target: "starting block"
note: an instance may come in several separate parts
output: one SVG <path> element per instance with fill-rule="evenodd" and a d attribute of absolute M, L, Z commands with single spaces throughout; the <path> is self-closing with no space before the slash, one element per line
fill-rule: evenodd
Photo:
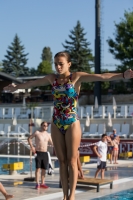
<path fill-rule="evenodd" d="M 13 183 L 14 186 L 21 185 L 24 183 L 21 181 L 17 181 Z"/>
<path fill-rule="evenodd" d="M 110 160 L 110 154 L 107 154 L 107 159 Z"/>
<path fill-rule="evenodd" d="M 133 153 L 132 155 L 132 152 L 123 152 L 125 153 L 121 153 L 120 152 L 119 157 L 127 158 L 132 157 Z"/>
<path fill-rule="evenodd" d="M 90 160 L 90 156 L 81 156 L 80 158 L 80 162 L 83 163 L 89 162 Z"/>
<path fill-rule="evenodd" d="M 91 171 L 88 170 L 83 170 L 83 174 L 87 174 Z"/>
<path fill-rule="evenodd" d="M 3 164 L 2 169 L 10 172 L 8 173 L 11 175 L 17 174 L 17 170 L 22 170 L 23 168 L 23 162 L 15 162 L 17 163 Z"/>

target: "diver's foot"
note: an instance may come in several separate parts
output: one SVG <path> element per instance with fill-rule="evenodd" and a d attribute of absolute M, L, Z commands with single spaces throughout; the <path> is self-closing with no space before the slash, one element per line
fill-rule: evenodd
<path fill-rule="evenodd" d="M 70 195 L 67 200 L 75 200 L 75 196 L 71 197 L 73 196 L 70 197 Z"/>
<path fill-rule="evenodd" d="M 14 197 L 13 195 L 8 195 L 8 194 L 5 196 L 6 200 L 8 200 Z"/>

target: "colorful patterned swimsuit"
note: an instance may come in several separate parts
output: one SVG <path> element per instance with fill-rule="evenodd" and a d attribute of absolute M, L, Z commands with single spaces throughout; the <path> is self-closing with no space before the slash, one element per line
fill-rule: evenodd
<path fill-rule="evenodd" d="M 70 125 L 78 119 L 76 107 L 77 105 L 78 95 L 72 83 L 72 74 L 70 74 L 69 80 L 67 83 L 61 84 L 60 84 L 57 82 L 58 76 L 56 78 L 54 82 L 53 83 L 52 93 L 53 97 L 54 105 L 53 119 L 53 123 L 57 126 L 62 133 L 65 134 Z"/>

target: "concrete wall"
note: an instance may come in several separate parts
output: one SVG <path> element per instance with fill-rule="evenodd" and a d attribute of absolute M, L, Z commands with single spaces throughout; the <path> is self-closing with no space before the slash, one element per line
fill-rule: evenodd
<path fill-rule="evenodd" d="M 115 97 L 115 99 L 118 105 L 119 104 L 132 104 L 133 102 L 133 94 L 127 94 L 123 95 L 122 94 L 118 95 L 102 95 L 101 100 L 103 105 L 108 104 L 112 104 L 112 98 Z M 80 97 L 79 101 L 79 105 L 86 105 L 84 104 L 93 105 L 94 103 L 94 95 L 84 95 Z"/>

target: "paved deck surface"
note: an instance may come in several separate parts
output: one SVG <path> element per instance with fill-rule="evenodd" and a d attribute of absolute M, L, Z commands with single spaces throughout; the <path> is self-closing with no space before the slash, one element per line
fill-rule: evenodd
<path fill-rule="evenodd" d="M 56 169 L 54 175 L 50 176 L 46 175 L 46 184 L 51 188 L 47 189 L 42 189 L 36 190 L 35 187 L 35 182 L 25 182 L 23 181 L 25 177 L 29 177 L 31 175 L 19 175 L 21 174 L 13 175 L 0 175 L 0 179 L 6 189 L 10 194 L 14 194 L 14 200 L 61 200 L 63 196 L 62 193 L 62 189 L 59 188 L 59 171 L 60 170 Z M 104 185 L 100 187 L 100 192 L 98 193 L 97 194 L 96 187 L 90 186 L 78 185 L 76 191 L 76 200 L 89 200 L 100 197 L 117 192 L 118 191 L 125 190 L 131 188 L 132 188 L 133 182 L 133 159 L 128 159 L 130 160 L 119 160 L 119 164 L 116 165 L 107 163 L 107 171 L 105 171 L 105 179 L 113 179 L 113 189 L 110 189 L 108 185 Z M 83 170 L 87 171 L 86 172 L 85 176 L 88 177 L 92 177 L 93 179 L 96 169 L 96 163 L 92 164 L 88 164 L 83 166 Z M 4 199 L 2 195 L 0 193 L 0 200 Z"/>

